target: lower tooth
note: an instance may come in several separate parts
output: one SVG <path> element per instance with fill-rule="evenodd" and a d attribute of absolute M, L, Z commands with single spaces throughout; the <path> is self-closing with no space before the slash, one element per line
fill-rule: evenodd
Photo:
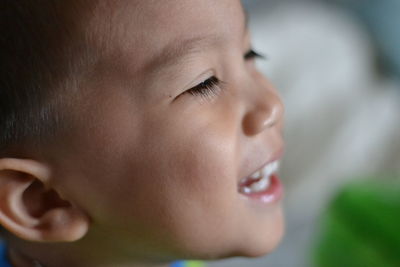
<path fill-rule="evenodd" d="M 252 193 L 251 189 L 248 187 L 244 187 L 240 189 L 240 192 L 245 194 L 249 194 Z"/>
<path fill-rule="evenodd" d="M 270 177 L 266 178 L 267 177 L 263 178 L 259 181 L 250 185 L 250 187 L 251 191 L 255 192 L 259 192 L 264 190 L 268 187 L 270 182 L 269 178 Z"/>

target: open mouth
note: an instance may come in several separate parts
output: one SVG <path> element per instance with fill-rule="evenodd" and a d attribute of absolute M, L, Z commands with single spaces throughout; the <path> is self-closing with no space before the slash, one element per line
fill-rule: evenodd
<path fill-rule="evenodd" d="M 239 192 L 245 195 L 250 195 L 257 194 L 268 191 L 273 183 L 273 179 L 277 172 L 279 168 L 279 161 L 274 161 L 269 163 L 249 176 L 242 179 L 239 183 Z"/>

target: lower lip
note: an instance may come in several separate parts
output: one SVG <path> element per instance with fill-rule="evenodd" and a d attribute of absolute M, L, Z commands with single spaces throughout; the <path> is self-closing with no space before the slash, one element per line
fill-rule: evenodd
<path fill-rule="evenodd" d="M 241 194 L 250 200 L 260 202 L 265 204 L 269 204 L 277 202 L 281 200 L 283 196 L 283 186 L 277 174 L 273 174 L 270 178 L 270 184 L 268 188 L 266 188 L 266 190 L 259 192 L 248 194 Z"/>

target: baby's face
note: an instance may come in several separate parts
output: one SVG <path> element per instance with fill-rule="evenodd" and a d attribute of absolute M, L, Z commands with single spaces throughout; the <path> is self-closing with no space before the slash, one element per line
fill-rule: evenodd
<path fill-rule="evenodd" d="M 81 88 L 83 93 L 70 116 L 76 116 L 76 131 L 63 138 L 62 156 L 56 163 L 60 176 L 58 183 L 64 196 L 70 198 L 87 211 L 93 223 L 86 240 L 96 240 L 99 249 L 108 247 L 121 258 L 131 255 L 154 259 L 195 258 L 215 258 L 238 255 L 257 256 L 270 252 L 280 240 L 283 230 L 279 186 L 274 178 L 270 188 L 261 193 L 247 192 L 242 181 L 266 164 L 279 158 L 283 148 L 281 133 L 282 105 L 275 89 L 256 69 L 251 48 L 250 37 L 245 25 L 245 16 L 239 0 L 170 0 L 166 1 L 120 1 L 120 6 L 108 9 L 114 18 L 107 20 L 116 34 L 103 37 L 112 39 L 112 48 L 105 54 L 89 81 Z"/>

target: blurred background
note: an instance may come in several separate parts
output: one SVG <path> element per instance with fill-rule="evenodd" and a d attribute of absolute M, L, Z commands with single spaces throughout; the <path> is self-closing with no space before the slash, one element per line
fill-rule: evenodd
<path fill-rule="evenodd" d="M 254 48 L 267 56 L 268 60 L 259 62 L 259 67 L 272 81 L 279 90 L 286 106 L 286 155 L 282 163 L 281 174 L 286 190 L 285 203 L 287 226 L 286 236 L 274 253 L 259 259 L 233 259 L 207 263 L 212 267 L 307 267 L 346 266 L 381 267 L 400 266 L 400 237 L 397 229 L 400 224 L 400 15 L 400 0 L 318 0 L 310 1 L 292 0 L 243 0 L 249 13 Z"/>

